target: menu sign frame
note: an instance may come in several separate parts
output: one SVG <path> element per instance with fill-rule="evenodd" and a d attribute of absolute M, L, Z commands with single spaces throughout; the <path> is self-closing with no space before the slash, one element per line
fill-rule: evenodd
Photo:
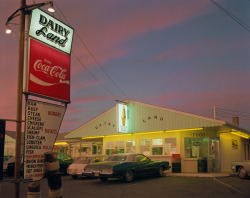
<path fill-rule="evenodd" d="M 25 124 L 25 133 L 24 156 L 24 179 L 32 179 L 34 182 L 43 178 L 45 173 L 44 164 L 44 153 L 52 151 L 55 142 L 66 110 L 66 106 L 61 106 L 33 100 L 27 98 L 26 103 L 26 110 L 25 115 L 26 119 Z"/>

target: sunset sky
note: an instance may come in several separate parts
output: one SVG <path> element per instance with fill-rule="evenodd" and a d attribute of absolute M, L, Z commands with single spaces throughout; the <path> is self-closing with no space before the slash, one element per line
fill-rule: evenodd
<path fill-rule="evenodd" d="M 232 116 L 240 115 L 240 126 L 250 131 L 250 0 L 214 0 L 240 21 L 236 21 L 209 0 L 76 0 L 72 1 L 60 0 L 54 0 L 55 11 L 54 17 L 71 26 L 75 31 L 71 57 L 71 102 L 68 106 L 61 128 L 59 132 L 70 132 L 109 109 L 116 105 L 116 100 L 123 100 L 128 99 L 204 116 L 212 118 L 214 105 L 220 113 L 217 118 L 230 122 Z M 0 7 L 0 97 L 0 119 L 16 119 L 17 73 L 18 65 L 19 25 L 11 25 L 14 35 L 5 35 L 5 24 L 9 16 L 19 8 L 19 0 L 0 0 Z M 15 130 L 15 126 L 7 122 L 7 130 Z M 19 24 L 19 16 L 12 21 Z M 28 5 L 33 4 L 33 0 L 27 0 Z M 48 6 L 44 6 L 42 10 L 47 10 Z M 246 28 L 243 24 L 248 24 Z"/>

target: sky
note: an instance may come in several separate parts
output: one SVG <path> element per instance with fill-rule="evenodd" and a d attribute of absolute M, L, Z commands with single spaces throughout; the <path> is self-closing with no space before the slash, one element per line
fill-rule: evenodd
<path fill-rule="evenodd" d="M 54 16 L 75 30 L 73 41 L 71 59 L 71 102 L 68 106 L 59 132 L 70 132 L 116 105 L 116 100 L 123 100 L 128 99 L 136 101 L 182 111 L 212 118 L 214 105 L 217 110 L 217 119 L 231 122 L 233 116 L 239 116 L 240 127 L 250 130 L 250 12 L 250 0 L 214 0 L 236 18 L 240 20 L 240 24 L 209 0 L 91 0 L 76 0 L 72 1 L 60 0 L 54 0 L 55 12 Z M 19 8 L 19 0 L 0 0 L 0 6 L 0 119 L 16 119 L 17 87 L 18 54 L 19 38 L 19 17 L 14 18 L 12 26 L 13 34 L 5 35 L 5 24 L 9 16 Z M 7 122 L 6 129 L 14 131 L 16 125 L 12 122 Z M 27 0 L 27 5 L 42 2 Z M 44 6 L 42 10 L 47 10 L 48 6 Z M 241 22 L 248 25 L 243 26 Z"/>

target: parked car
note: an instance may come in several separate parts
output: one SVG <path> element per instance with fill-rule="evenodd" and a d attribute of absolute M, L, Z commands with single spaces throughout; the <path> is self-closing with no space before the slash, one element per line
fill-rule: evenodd
<path fill-rule="evenodd" d="M 14 156 L 10 155 L 6 155 L 8 156 L 4 156 L 4 162 L 8 161 L 8 160 Z"/>
<path fill-rule="evenodd" d="M 15 170 L 15 158 L 14 156 L 12 157 L 7 161 L 4 162 L 3 169 L 3 173 L 8 175 L 9 176 L 14 176 Z M 24 171 L 23 162 L 23 157 L 21 156 L 20 172 L 21 175 L 23 175 L 23 169 Z"/>
<path fill-rule="evenodd" d="M 127 182 L 131 182 L 134 178 L 136 176 L 142 175 L 157 174 L 158 176 L 162 176 L 164 175 L 164 171 L 170 168 L 169 163 L 170 162 L 164 161 L 154 161 L 142 154 L 115 154 L 110 156 L 106 159 L 106 161 L 93 164 L 90 164 L 85 167 L 83 172 L 83 176 L 89 176 L 98 177 L 103 181 L 107 181 L 109 177 L 110 178 L 120 178 Z"/>
<path fill-rule="evenodd" d="M 71 164 L 72 164 L 74 160 L 67 154 L 63 153 L 56 153 L 58 161 L 59 161 L 60 168 L 60 172 L 64 174 L 67 174 L 67 167 Z M 14 176 L 15 168 L 15 157 L 13 157 L 8 160 L 9 161 L 4 162 L 4 167 L 3 169 L 4 173 L 8 175 L 9 176 Z M 23 161 L 23 155 L 21 158 L 20 171 L 21 175 L 23 175 L 24 166 Z"/>
<path fill-rule="evenodd" d="M 57 158 L 59 162 L 60 168 L 60 172 L 64 174 L 67 174 L 67 169 L 69 165 L 73 163 L 74 160 L 67 154 L 65 153 L 55 153 L 57 154 Z"/>
<path fill-rule="evenodd" d="M 77 157 L 72 164 L 68 166 L 68 171 L 67 169 L 68 174 L 72 176 L 73 179 L 77 179 L 78 177 L 82 176 L 82 173 L 86 165 L 93 163 L 102 162 L 108 157 L 104 155 L 90 155 L 92 156 L 87 156 Z"/>
<path fill-rule="evenodd" d="M 250 160 L 246 160 L 248 161 L 238 161 L 232 162 L 232 170 L 233 172 L 237 172 L 239 177 L 243 179 L 249 176 L 250 176 Z"/>

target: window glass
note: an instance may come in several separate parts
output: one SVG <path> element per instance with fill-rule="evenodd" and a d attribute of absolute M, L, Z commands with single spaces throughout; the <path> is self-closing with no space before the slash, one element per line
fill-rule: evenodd
<path fill-rule="evenodd" d="M 79 157 L 75 159 L 74 163 L 77 164 L 89 164 L 91 160 L 91 157 Z"/>
<path fill-rule="evenodd" d="M 163 143 L 162 139 L 152 139 L 152 146 L 159 146 L 163 145 Z"/>
<path fill-rule="evenodd" d="M 141 162 L 150 160 L 146 157 L 146 156 L 138 154 L 137 156 L 136 154 L 136 162 Z"/>
<path fill-rule="evenodd" d="M 144 140 L 140 140 L 140 153 L 144 154 L 145 155 L 150 155 L 150 140 L 148 139 Z"/>
<path fill-rule="evenodd" d="M 171 155 L 172 157 L 172 154 L 176 154 L 177 150 L 176 152 L 176 138 L 166 138 L 165 141 L 165 155 Z"/>
<path fill-rule="evenodd" d="M 152 155 L 162 155 L 163 153 L 163 139 L 152 139 Z"/>
<path fill-rule="evenodd" d="M 114 152 L 114 142 L 106 142 L 106 154 L 109 155 L 113 154 Z"/>
<path fill-rule="evenodd" d="M 113 154 L 120 153 L 124 153 L 124 141 L 116 141 L 115 144 L 115 148 L 113 152 Z"/>
<path fill-rule="evenodd" d="M 144 139 L 146 140 L 140 140 L 140 146 L 146 146 L 150 147 L 150 140 L 148 139 Z"/>
<path fill-rule="evenodd" d="M 185 157 L 188 158 L 193 158 L 206 157 L 207 155 L 208 142 L 208 138 L 186 138 L 184 139 L 185 149 Z"/>
<path fill-rule="evenodd" d="M 125 161 L 127 158 L 127 156 L 114 155 L 109 157 L 105 160 L 108 161 Z"/>
<path fill-rule="evenodd" d="M 162 155 L 163 151 L 163 147 L 153 147 L 152 150 L 152 155 Z"/>
<path fill-rule="evenodd" d="M 131 141 L 126 141 L 126 153 L 135 153 L 135 140 L 129 140 Z"/>
<path fill-rule="evenodd" d="M 106 148 L 109 149 L 113 149 L 114 147 L 114 142 L 106 142 Z"/>

